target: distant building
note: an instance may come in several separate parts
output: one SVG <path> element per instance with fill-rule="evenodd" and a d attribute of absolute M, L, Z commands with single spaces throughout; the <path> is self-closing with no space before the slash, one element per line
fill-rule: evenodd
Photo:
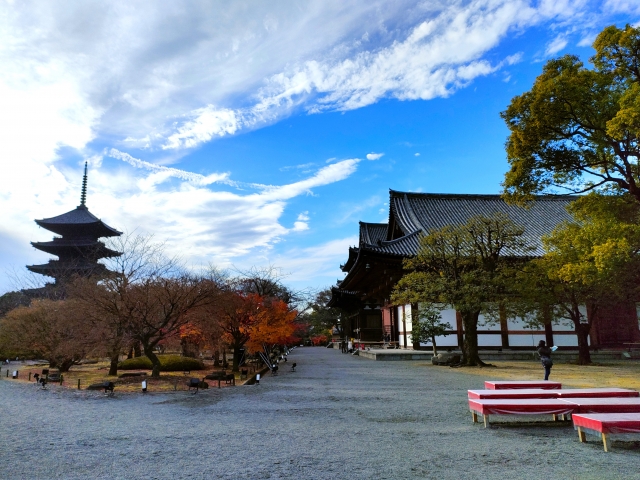
<path fill-rule="evenodd" d="M 403 348 L 420 347 L 411 340 L 412 320 L 417 318 L 418 305 L 391 305 L 390 298 L 393 288 L 403 275 L 402 261 L 417 254 L 421 235 L 448 225 L 462 225 L 475 215 L 490 216 L 497 212 L 505 213 L 515 223 L 525 228 L 525 238 L 535 249 L 526 256 L 540 256 L 544 253 L 541 238 L 552 231 L 560 222 L 572 220 L 565 207 L 576 198 L 571 196 L 538 196 L 528 209 L 508 204 L 498 195 L 432 194 L 390 191 L 388 223 L 360 223 L 359 245 L 349 249 L 347 262 L 340 268 L 347 274 L 332 290 L 332 298 L 328 305 L 341 308 L 349 313 L 342 326 L 346 336 L 364 344 L 389 341 Z M 531 348 L 542 339 L 551 345 L 577 347 L 577 340 L 573 327 L 567 321 L 545 326 L 543 330 L 530 330 L 520 318 L 500 318 L 499 322 L 487 323 L 481 315 L 478 327 L 478 340 L 480 348 Z M 612 346 L 640 340 L 640 333 L 635 303 L 611 305 L 599 314 L 598 319 L 591 328 L 590 341 L 592 346 Z M 439 347 L 458 347 L 462 345 L 464 332 L 461 317 L 454 309 L 445 307 L 441 314 L 443 321 L 450 323 L 449 335 L 435 338 Z"/>
<path fill-rule="evenodd" d="M 36 249 L 58 256 L 57 260 L 52 259 L 45 264 L 27 266 L 29 271 L 54 278 L 57 285 L 75 275 L 83 276 L 104 275 L 108 270 L 103 264 L 98 263 L 98 259 L 119 256 L 121 253 L 108 248 L 98 238 L 120 236 L 121 232 L 109 226 L 93 215 L 86 206 L 87 170 L 87 164 L 85 163 L 80 205 L 73 210 L 58 216 L 34 221 L 41 227 L 59 235 L 54 237 L 52 241 L 44 242 L 30 242 Z"/>

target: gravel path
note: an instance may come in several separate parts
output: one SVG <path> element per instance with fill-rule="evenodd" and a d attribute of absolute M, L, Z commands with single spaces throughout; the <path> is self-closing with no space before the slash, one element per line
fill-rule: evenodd
<path fill-rule="evenodd" d="M 466 400 L 466 389 L 482 387 L 479 378 L 449 368 L 419 366 L 411 362 L 376 362 L 322 348 L 297 348 L 288 358 L 299 363 L 295 374 L 283 363 L 277 377 L 265 376 L 260 385 L 208 390 L 194 395 L 186 393 L 105 396 L 95 392 L 52 389 L 46 391 L 9 380 L 0 381 L 0 475 L 1 479 L 172 478 L 207 479 L 432 479 L 556 479 L 640 478 L 640 448 L 634 443 L 614 442 L 612 453 L 604 454 L 601 444 L 593 438 L 589 444 L 580 444 L 572 426 L 547 423 L 516 422 L 498 423 L 488 430 L 472 423 Z"/>

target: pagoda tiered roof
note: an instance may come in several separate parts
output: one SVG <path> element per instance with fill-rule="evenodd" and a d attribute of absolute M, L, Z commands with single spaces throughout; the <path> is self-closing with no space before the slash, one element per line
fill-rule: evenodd
<path fill-rule="evenodd" d="M 60 215 L 35 221 L 40 226 L 48 230 L 63 236 L 73 234 L 80 231 L 87 236 L 92 236 L 96 238 L 118 236 L 122 233 L 103 222 L 91 213 L 85 205 L 80 205 L 75 209 Z"/>
<path fill-rule="evenodd" d="M 45 264 L 26 266 L 30 271 L 60 279 L 67 278 L 75 274 L 83 276 L 101 275 L 108 271 L 106 267 L 98 262 L 100 258 L 121 256 L 121 253 L 106 247 L 104 243 L 97 240 L 102 237 L 112 237 L 122 235 L 119 231 L 111 227 L 92 214 L 85 205 L 87 180 L 87 163 L 85 167 L 80 205 L 73 210 L 57 216 L 43 219 L 35 220 L 38 225 L 61 236 L 46 242 L 31 242 L 32 246 L 37 249 L 59 257 L 57 260 L 51 260 Z"/>
<path fill-rule="evenodd" d="M 39 250 L 56 255 L 63 250 L 80 250 L 97 255 L 100 258 L 120 256 L 120 252 L 107 248 L 103 242 L 97 242 L 93 237 L 65 238 L 55 237 L 53 241 L 45 242 L 31 242 L 32 246 Z"/>

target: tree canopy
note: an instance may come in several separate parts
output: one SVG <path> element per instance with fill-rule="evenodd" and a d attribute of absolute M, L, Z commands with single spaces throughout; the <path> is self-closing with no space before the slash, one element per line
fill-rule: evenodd
<path fill-rule="evenodd" d="M 404 267 L 410 271 L 397 284 L 392 299 L 396 303 L 424 303 L 450 305 L 460 313 L 464 326 L 463 363 L 470 365 L 483 364 L 478 355 L 477 327 L 479 315 L 484 312 L 494 311 L 513 284 L 514 269 L 529 249 L 522 237 L 524 229 L 516 225 L 505 215 L 496 213 L 493 217 L 473 217 L 464 225 L 451 225 L 432 231 L 421 239 L 419 251 L 415 257 L 405 260 Z"/>
<path fill-rule="evenodd" d="M 588 341 L 589 332 L 602 307 L 608 304 L 637 298 L 640 243 L 640 223 L 638 217 L 640 205 L 627 195 L 600 195 L 592 193 L 572 203 L 569 210 L 575 221 L 561 224 L 549 235 L 542 239 L 546 253 L 543 257 L 533 260 L 520 271 L 516 282 L 518 293 L 517 302 L 522 302 L 526 315 L 542 323 L 565 318 L 572 322 L 578 339 L 579 363 L 586 364 L 591 362 Z"/>
<path fill-rule="evenodd" d="M 638 162 L 640 155 L 640 30 L 627 25 L 623 30 L 611 25 L 602 31 L 593 44 L 596 53 L 590 60 L 593 68 L 587 68 L 575 55 L 567 55 L 547 62 L 541 75 L 537 77 L 531 90 L 513 98 L 506 111 L 501 114 L 511 132 L 505 147 L 511 169 L 506 173 L 503 185 L 507 197 L 517 201 L 530 200 L 534 194 L 547 191 L 581 193 L 601 189 L 627 192 L 640 203 L 640 173 Z"/>

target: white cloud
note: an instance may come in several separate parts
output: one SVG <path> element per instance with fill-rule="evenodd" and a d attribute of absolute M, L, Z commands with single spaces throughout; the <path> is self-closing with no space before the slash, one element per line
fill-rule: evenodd
<path fill-rule="evenodd" d="M 192 265 L 212 263 L 223 267 L 231 265 L 235 259 L 259 249 L 269 250 L 290 232 L 301 232 L 308 229 L 309 215 L 307 211 L 300 213 L 290 229 L 282 225 L 281 218 L 289 201 L 297 196 L 311 193 L 312 189 L 343 180 L 355 172 L 359 159 L 344 160 L 321 168 L 312 175 L 298 182 L 274 186 L 258 185 L 256 192 L 240 193 L 212 190 L 212 182 L 229 179 L 227 174 L 204 176 L 181 170 L 153 165 L 121 152 L 112 150 L 109 157 L 102 158 L 101 166 L 89 169 L 89 189 L 87 203 L 91 211 L 113 227 L 123 231 L 133 231 L 154 233 L 156 240 L 165 242 L 169 253 L 179 255 Z M 27 185 L 28 192 L 24 192 L 24 203 L 16 195 L 0 196 L 0 208 L 5 212 L 0 229 L 0 241 L 5 252 L 20 252 L 16 256 L 25 260 L 18 268 L 22 270 L 24 263 L 45 263 L 50 256 L 30 248 L 29 241 L 48 240 L 52 234 L 36 227 L 33 219 L 57 215 L 72 209 L 79 201 L 82 169 L 78 167 L 63 173 L 52 166 L 40 166 L 22 174 L 20 181 Z M 109 158 L 124 160 L 127 165 L 114 169 L 114 161 Z M 33 201 L 33 191 L 41 193 Z M 17 166 L 11 171 L 20 173 L 21 169 Z M 11 263 L 8 258 L 2 258 L 4 264 Z"/>
<path fill-rule="evenodd" d="M 283 271 L 290 274 L 287 278 L 287 282 L 297 283 L 301 286 L 309 286 L 309 278 L 315 278 L 318 283 L 324 281 L 326 286 L 334 285 L 337 279 L 341 279 L 344 275 L 339 269 L 339 265 L 346 261 L 349 246 L 358 244 L 358 236 L 352 236 L 345 238 L 332 240 L 322 244 L 304 248 L 296 248 L 290 249 L 284 254 L 272 254 L 266 253 L 262 259 L 265 265 L 278 265 Z M 260 262 L 260 257 L 256 258 Z"/>
<path fill-rule="evenodd" d="M 420 153 L 415 153 L 414 156 L 419 157 L 420 155 Z"/>
<path fill-rule="evenodd" d="M 565 48 L 568 43 L 567 38 L 563 35 L 558 36 L 547 45 L 545 52 L 545 56 L 552 56 L 560 51 Z"/>
<path fill-rule="evenodd" d="M 499 44 L 511 29 L 520 29 L 549 20 L 569 21 L 583 12 L 585 1 L 484 0 L 417 3 L 412 0 L 385 1 L 329 0 L 305 3 L 305 7 L 285 2 L 206 4 L 159 3 L 148 0 L 125 6 L 88 0 L 59 7 L 53 2 L 36 9 L 27 1 L 8 5 L 0 19 L 0 99 L 0 112 L 10 112 L 14 132 L 6 131 L 8 150 L 29 131 L 42 133 L 42 139 L 27 146 L 36 155 L 50 162 L 54 148 L 65 145 L 81 148 L 97 136 L 132 147 L 177 150 L 196 147 L 215 138 L 272 123 L 301 108 L 309 112 L 356 109 L 386 98 L 409 100 L 446 97 L 480 76 L 488 75 L 504 65 L 520 61 L 521 54 L 508 55 L 503 61 L 491 62 L 481 57 Z M 628 12 L 634 2 L 607 0 L 611 8 Z M 548 50 L 558 52 L 559 39 Z"/>
<path fill-rule="evenodd" d="M 177 252 L 199 251 L 226 261 L 259 247 L 268 249 L 296 227 L 287 228 L 279 221 L 290 199 L 353 175 L 360 159 L 327 160 L 327 166 L 284 185 L 239 184 L 223 171 L 202 175 L 159 165 L 159 154 L 164 164 L 178 160 L 183 150 L 278 121 L 298 111 L 315 112 L 356 109 L 389 98 L 408 100 L 446 97 L 480 77 L 522 60 L 519 53 L 489 60 L 487 56 L 509 33 L 547 22 L 578 27 L 587 0 L 462 0 L 423 2 L 412 0 L 326 0 L 315 2 L 156 2 L 149 0 L 119 3 L 88 0 L 64 3 L 5 2 L 0 17 L 0 179 L 0 243 L 12 258 L 48 258 L 30 248 L 28 241 L 44 238 L 31 219 L 60 214 L 78 204 L 81 179 L 80 158 L 91 160 L 89 207 L 117 228 L 136 226 L 166 235 Z M 601 10 L 633 12 L 636 4 L 630 0 L 607 0 Z M 137 159 L 122 151 L 134 148 L 149 148 L 148 162 Z M 236 193 L 235 187 L 251 188 L 251 193 Z M 214 191 L 213 186 L 222 184 L 231 191 Z M 102 158 L 105 151 L 119 160 Z M 300 229 L 308 220 L 298 219 Z"/>
<path fill-rule="evenodd" d="M 597 34 L 593 33 L 591 33 L 582 38 L 577 44 L 578 46 L 583 47 L 588 47 L 592 45 L 596 38 Z"/>
<path fill-rule="evenodd" d="M 309 229 L 308 222 L 311 219 L 308 215 L 308 211 L 306 211 L 298 215 L 297 219 L 294 223 L 293 231 L 300 232 L 300 231 L 304 231 Z"/>
<path fill-rule="evenodd" d="M 190 119 L 178 128 L 176 133 L 171 134 L 167 139 L 167 142 L 161 147 L 164 149 L 187 148 L 195 146 L 201 143 L 207 142 L 215 136 L 222 136 L 234 134 L 240 127 L 241 120 L 238 117 L 238 113 L 228 109 L 217 109 L 212 105 L 207 105 L 206 107 L 194 110 L 185 116 Z"/>
<path fill-rule="evenodd" d="M 366 158 L 371 161 L 380 159 L 383 155 L 384 157 L 384 153 L 373 153 L 373 152 L 366 155 Z"/>
<path fill-rule="evenodd" d="M 230 183 L 228 173 L 220 174 L 211 174 L 206 176 L 168 167 L 158 165 L 135 158 L 128 154 L 120 151 L 112 147 L 107 154 L 111 157 L 119 159 L 137 168 L 142 168 L 148 170 L 154 171 L 157 176 L 158 184 L 170 177 L 174 177 L 191 182 L 195 184 L 203 186 L 215 183 Z"/>
<path fill-rule="evenodd" d="M 602 8 L 604 12 L 605 11 L 609 11 L 619 13 L 640 14 L 640 4 L 635 0 L 606 0 Z"/>

